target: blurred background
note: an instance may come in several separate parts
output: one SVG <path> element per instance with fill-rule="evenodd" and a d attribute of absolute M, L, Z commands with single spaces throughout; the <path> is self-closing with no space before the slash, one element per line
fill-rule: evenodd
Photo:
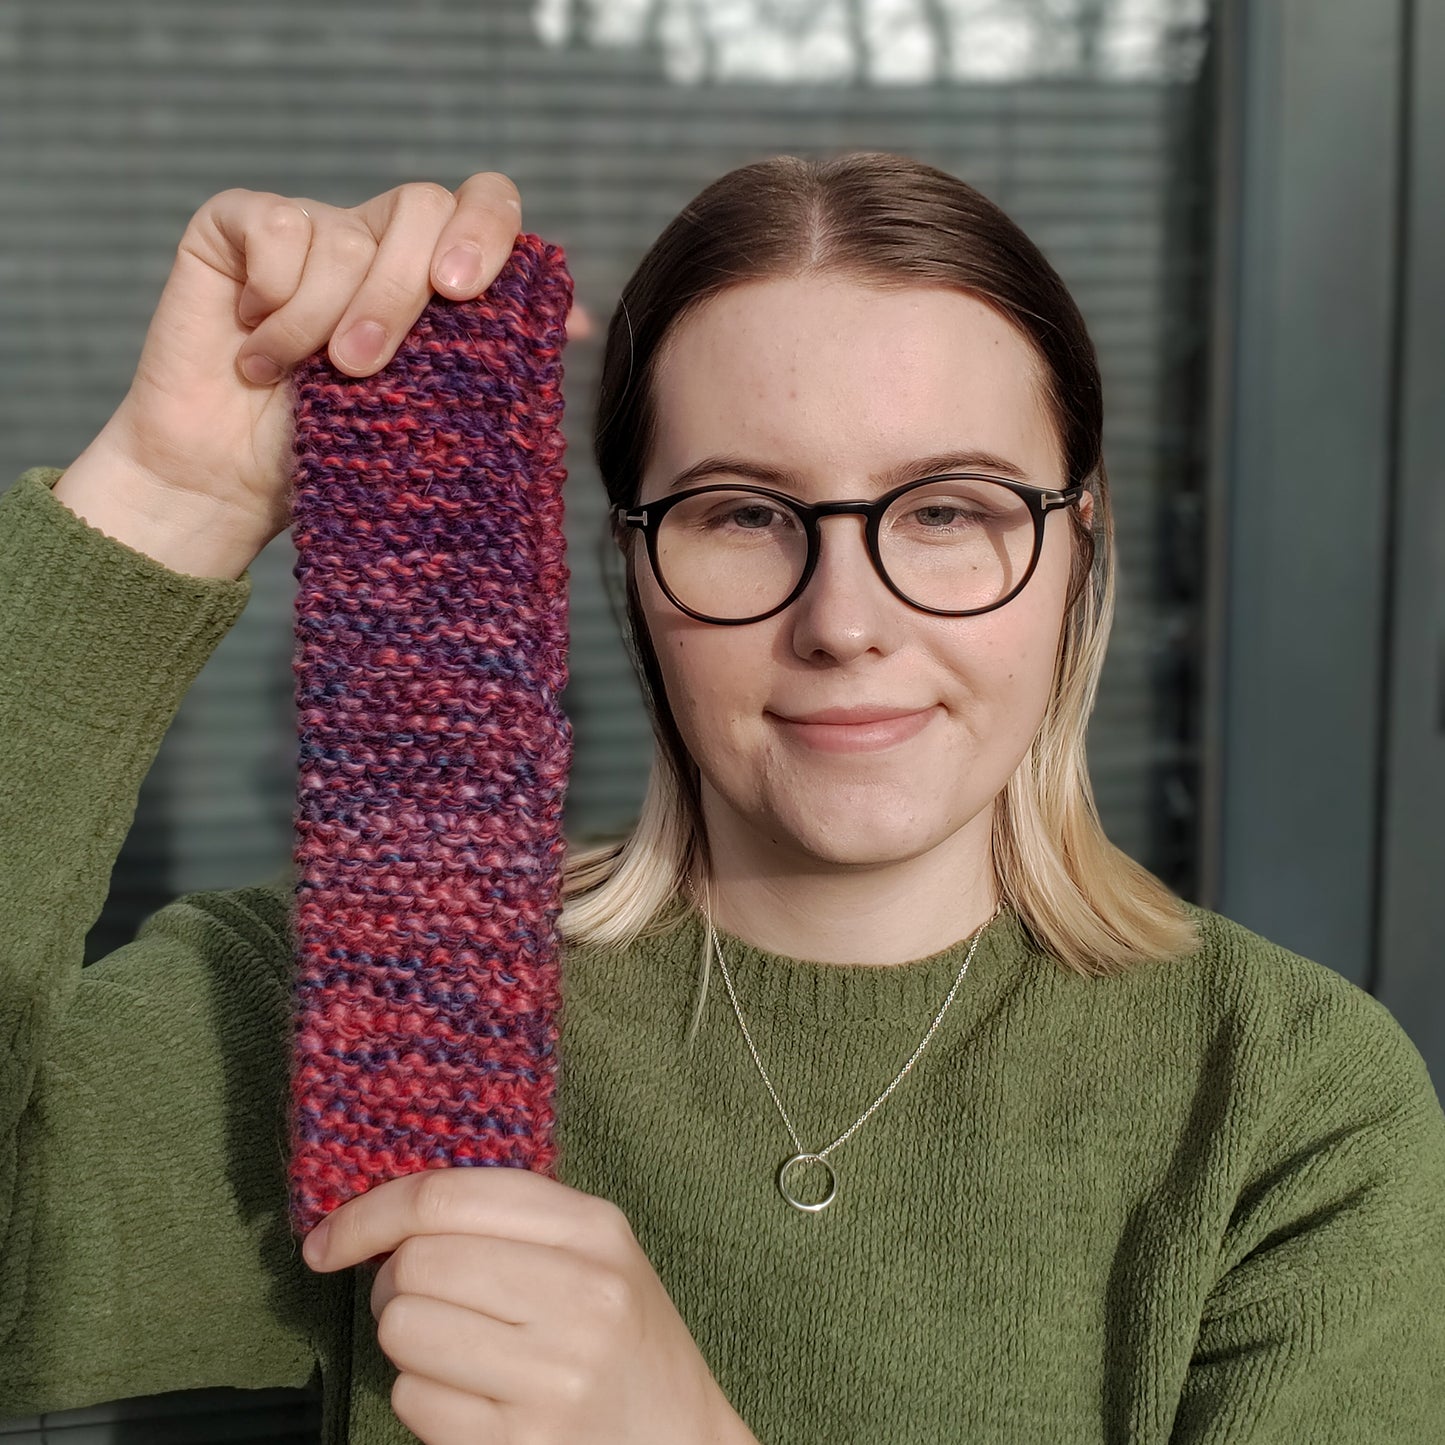
<path fill-rule="evenodd" d="M 1097 799 L 1111 837 L 1183 893 L 1346 975 L 1389 1005 L 1445 1085 L 1445 985 L 1439 965 L 1445 862 L 1445 266 L 1445 0 L 580 0 L 354 1 L 12 0 L 0 4 L 0 486 L 30 465 L 68 465 L 120 402 L 185 222 L 208 196 L 234 185 L 350 206 L 408 179 L 457 185 L 474 170 L 501 169 L 521 188 L 525 228 L 562 245 L 596 331 L 566 350 L 572 680 L 564 699 L 576 734 L 566 831 L 576 840 L 624 830 L 636 815 L 651 737 L 597 569 L 606 501 L 588 451 L 602 334 L 623 283 L 664 224 L 710 179 L 766 154 L 894 149 L 957 173 L 1001 204 L 1043 248 L 1078 298 L 1101 354 L 1120 561 L 1119 616 L 1090 742 Z M 86 962 L 129 942 L 142 918 L 183 892 L 259 881 L 289 860 L 295 778 L 291 659 L 294 549 L 284 534 L 256 561 L 252 601 L 188 695 L 148 779 Z M 320 1395 L 207 1389 L 0 1425 L 7 1442 L 315 1440 Z"/>

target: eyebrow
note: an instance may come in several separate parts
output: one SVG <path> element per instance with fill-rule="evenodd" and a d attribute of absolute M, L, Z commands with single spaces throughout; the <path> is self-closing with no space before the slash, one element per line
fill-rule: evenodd
<path fill-rule="evenodd" d="M 962 449 L 942 452 L 902 463 L 873 475 L 871 479 L 882 491 L 940 473 L 959 471 L 984 472 L 1026 483 L 1031 479 L 1024 469 L 997 454 L 977 449 Z M 797 471 L 772 466 L 735 455 L 720 454 L 707 457 L 688 467 L 672 478 L 665 490 L 669 493 L 713 475 L 724 474 L 745 477 L 786 490 L 802 491 L 802 481 Z"/>

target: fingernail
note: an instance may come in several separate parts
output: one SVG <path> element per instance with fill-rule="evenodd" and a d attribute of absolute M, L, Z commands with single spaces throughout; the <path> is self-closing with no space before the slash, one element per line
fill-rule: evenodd
<path fill-rule="evenodd" d="M 386 340 L 386 330 L 376 321 L 363 321 L 352 326 L 344 333 L 336 344 L 337 355 L 348 365 L 355 367 L 364 367 L 373 364 L 380 356 Z"/>
<path fill-rule="evenodd" d="M 469 246 L 457 246 L 446 252 L 437 266 L 437 278 L 441 285 L 454 290 L 472 289 L 479 283 L 481 272 L 481 256 L 477 248 Z"/>
<path fill-rule="evenodd" d="M 272 384 L 282 376 L 282 369 L 272 358 L 260 353 L 250 353 L 241 361 L 241 369 L 246 378 L 255 384 L 262 385 Z"/>
<path fill-rule="evenodd" d="M 303 1253 L 308 1263 L 315 1264 L 321 1262 L 325 1254 L 328 1225 L 327 1221 L 321 1221 L 307 1236 L 303 1243 Z"/>

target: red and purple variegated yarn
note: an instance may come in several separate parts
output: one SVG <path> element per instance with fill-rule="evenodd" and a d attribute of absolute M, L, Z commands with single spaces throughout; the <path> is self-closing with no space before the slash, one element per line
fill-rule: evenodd
<path fill-rule="evenodd" d="M 436 1167 L 500 1165 L 553 1173 L 563 800 L 571 761 L 571 729 L 558 701 L 567 678 L 567 571 L 563 530 L 562 348 L 573 286 L 561 248 L 524 233 L 500 275 L 479 301 L 432 300 L 383 371 L 358 380 L 334 370 L 322 351 L 297 369 L 292 537 L 297 551 L 294 670 L 299 743 L 295 822 L 295 944 L 289 1174 L 292 1225 L 303 1235 L 335 1207 L 385 1180 Z"/>

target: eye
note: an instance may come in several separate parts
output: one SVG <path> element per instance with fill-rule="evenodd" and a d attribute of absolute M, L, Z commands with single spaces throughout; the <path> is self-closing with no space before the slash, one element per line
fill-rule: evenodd
<path fill-rule="evenodd" d="M 767 530 L 773 519 L 790 525 L 792 519 L 785 511 L 760 500 L 733 502 L 722 505 L 708 517 L 706 524 L 711 529 L 725 529 L 731 525 L 739 530 L 754 531 Z"/>
<path fill-rule="evenodd" d="M 783 515 L 776 509 L 760 503 L 733 508 L 730 515 L 732 521 L 744 529 L 765 528 L 769 518 L 779 517 Z"/>
<path fill-rule="evenodd" d="M 939 481 L 903 495 L 885 517 L 885 529 L 896 534 L 908 533 L 920 538 L 961 537 L 981 531 L 992 533 L 1026 523 L 1029 519 L 1027 504 L 1014 492 L 988 479 L 968 480 Z"/>
<path fill-rule="evenodd" d="M 926 529 L 942 529 L 952 526 L 966 526 L 983 524 L 990 520 L 989 516 L 975 506 L 964 506 L 939 502 L 932 502 L 914 510 L 910 515 Z"/>

